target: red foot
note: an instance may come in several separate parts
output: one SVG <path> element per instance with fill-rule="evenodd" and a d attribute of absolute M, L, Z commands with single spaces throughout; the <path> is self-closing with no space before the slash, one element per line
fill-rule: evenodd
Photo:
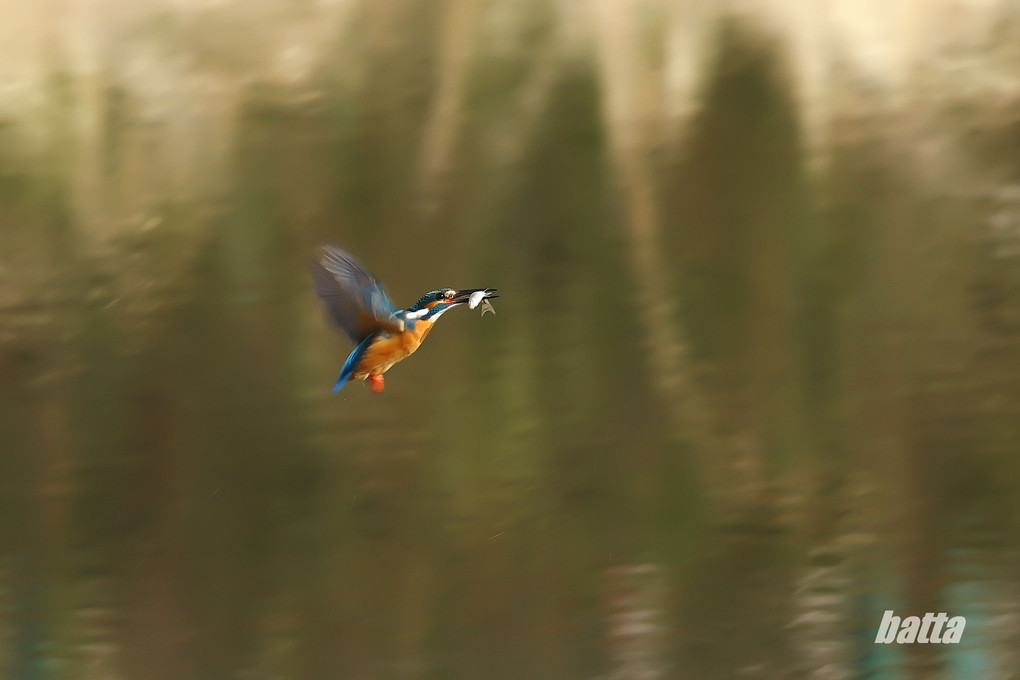
<path fill-rule="evenodd" d="M 369 388 L 374 392 L 383 392 L 384 388 L 384 379 L 383 375 L 370 372 L 368 380 Z"/>

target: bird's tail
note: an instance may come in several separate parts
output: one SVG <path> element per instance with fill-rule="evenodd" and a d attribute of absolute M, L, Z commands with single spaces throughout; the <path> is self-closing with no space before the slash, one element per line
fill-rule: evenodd
<path fill-rule="evenodd" d="M 333 394 L 338 393 L 354 373 L 365 351 L 366 351 L 374 336 L 370 335 L 360 342 L 358 345 L 347 358 L 332 389 Z"/>

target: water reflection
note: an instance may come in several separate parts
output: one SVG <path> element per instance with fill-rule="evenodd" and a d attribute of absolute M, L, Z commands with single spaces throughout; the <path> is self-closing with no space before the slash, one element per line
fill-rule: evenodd
<path fill-rule="evenodd" d="M 1017 413 L 1020 406 L 1019 231 L 1015 129 L 994 119 L 959 139 L 863 105 L 834 116 L 823 166 L 809 140 L 781 48 L 744 22 L 723 22 L 713 34 L 702 91 L 683 135 L 651 126 L 640 19 L 610 2 L 591 20 L 594 38 L 580 58 L 566 21 L 536 6 L 511 21 L 520 42 L 476 51 L 471 39 L 488 18 L 477 6 L 461 17 L 408 1 L 388 11 L 361 8 L 356 43 L 335 48 L 363 70 L 324 66 L 291 91 L 277 84 L 225 90 L 206 79 L 229 66 L 232 43 L 210 64 L 177 73 L 176 92 L 206 92 L 164 120 L 124 85 L 53 75 L 48 133 L 81 141 L 38 149 L 17 125 L 0 127 L 0 678 L 783 678 L 1011 677 L 1017 644 Z M 484 282 L 505 291 L 497 318 L 450 313 L 419 353 L 390 372 L 384 396 L 352 386 L 335 398 L 328 388 L 349 349 L 323 320 L 303 263 L 318 240 L 342 242 L 384 279 L 398 305 L 431 288 Z M 874 633 L 884 609 L 968 616 L 965 642 L 954 648 L 875 646 Z M 919 169 L 912 146 L 943 149 Z"/>

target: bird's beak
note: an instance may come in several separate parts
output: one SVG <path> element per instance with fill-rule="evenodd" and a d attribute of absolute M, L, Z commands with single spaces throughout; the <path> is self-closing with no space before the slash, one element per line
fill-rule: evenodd
<path fill-rule="evenodd" d="M 456 304 L 466 303 L 470 302 L 473 295 L 480 293 L 483 294 L 475 297 L 478 301 L 492 299 L 500 296 L 493 294 L 498 290 L 494 288 L 476 288 L 470 289 L 458 290 L 450 301 L 451 303 Z"/>

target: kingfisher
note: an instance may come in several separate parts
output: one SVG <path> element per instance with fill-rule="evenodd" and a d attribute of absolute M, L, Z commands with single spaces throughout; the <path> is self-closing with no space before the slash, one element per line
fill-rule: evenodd
<path fill-rule="evenodd" d="M 319 260 L 309 263 L 315 292 L 324 302 L 328 317 L 346 333 L 356 346 L 344 363 L 332 391 L 336 394 L 350 380 L 366 381 L 373 392 L 382 392 L 384 388 L 384 374 L 395 364 L 416 351 L 439 318 L 455 306 L 466 304 L 472 309 L 481 304 L 483 317 L 486 311 L 495 312 L 489 300 L 499 297 L 495 288 L 479 288 L 459 290 L 444 288 L 428 292 L 406 309 L 396 309 L 380 281 L 345 251 L 333 245 L 323 245 Z"/>

